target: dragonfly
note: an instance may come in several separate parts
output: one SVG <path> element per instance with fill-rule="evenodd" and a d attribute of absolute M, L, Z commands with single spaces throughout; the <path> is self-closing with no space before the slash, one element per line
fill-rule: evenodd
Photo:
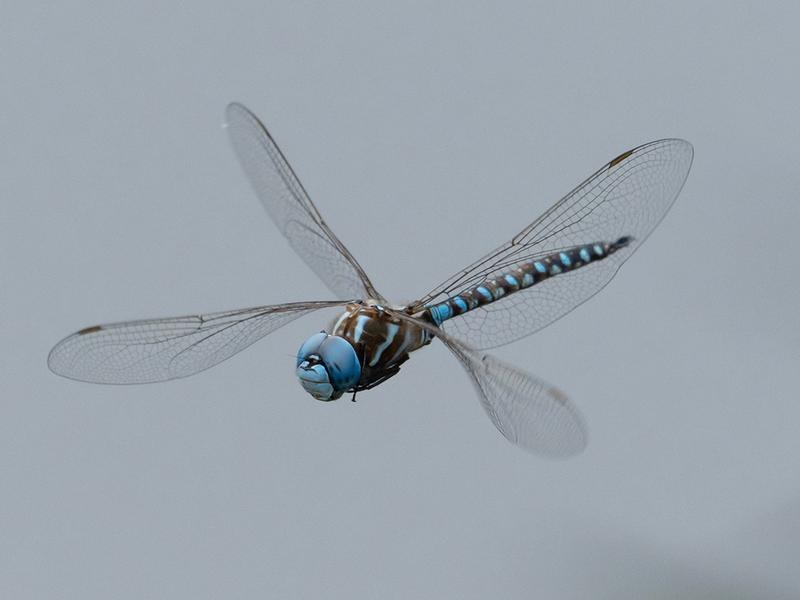
<path fill-rule="evenodd" d="M 55 373 L 75 380 L 107 384 L 139 384 L 183 378 L 217 365 L 295 319 L 323 309 L 338 308 L 338 317 L 326 328 L 306 339 L 296 354 L 295 371 L 301 385 L 315 400 L 329 401 L 374 388 L 395 376 L 411 354 L 437 340 L 450 350 L 467 373 L 490 420 L 509 441 L 542 456 L 564 457 L 580 453 L 587 444 L 586 426 L 578 409 L 559 388 L 484 351 L 521 339 L 558 320 L 601 290 L 661 221 L 681 191 L 693 161 L 693 145 L 682 139 L 663 139 L 640 145 L 610 160 L 512 238 L 449 277 L 420 298 L 403 306 L 390 303 L 378 290 L 354 256 L 328 226 L 264 124 L 244 106 L 234 102 L 226 108 L 226 128 L 237 157 L 258 198 L 291 247 L 328 287 L 335 299 L 258 306 L 236 310 L 94 325 L 80 330 L 57 343 L 48 356 L 48 366 Z"/>

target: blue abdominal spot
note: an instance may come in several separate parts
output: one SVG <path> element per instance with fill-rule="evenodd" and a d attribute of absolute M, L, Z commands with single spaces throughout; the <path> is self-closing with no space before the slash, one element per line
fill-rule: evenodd
<path fill-rule="evenodd" d="M 439 305 L 436 308 L 438 318 L 442 321 L 449 319 L 452 315 L 450 306 L 446 303 Z"/>
<path fill-rule="evenodd" d="M 459 308 L 462 312 L 466 312 L 468 310 L 468 306 L 466 302 L 461 298 L 459 297 L 455 297 L 453 301 Z"/>

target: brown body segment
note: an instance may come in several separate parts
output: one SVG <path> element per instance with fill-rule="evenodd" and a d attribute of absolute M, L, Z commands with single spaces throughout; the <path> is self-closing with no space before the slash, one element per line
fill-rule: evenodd
<path fill-rule="evenodd" d="M 358 389 L 367 389 L 397 373 L 401 364 L 407 360 L 410 353 L 429 343 L 431 338 L 426 331 L 405 320 L 398 319 L 382 309 L 380 305 L 365 302 L 347 304 L 342 315 L 335 320 L 331 328 L 331 334 L 344 338 L 353 346 L 361 363 L 362 374 Z"/>

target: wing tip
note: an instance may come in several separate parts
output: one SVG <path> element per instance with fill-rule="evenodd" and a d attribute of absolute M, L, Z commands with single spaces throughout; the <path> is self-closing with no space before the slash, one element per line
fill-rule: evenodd
<path fill-rule="evenodd" d="M 260 124 L 260 122 L 256 115 L 243 104 L 237 101 L 232 101 L 225 107 L 224 116 L 224 127 L 229 128 L 234 121 L 241 120 L 245 120 L 254 121 Z"/>
<path fill-rule="evenodd" d="M 635 149 L 631 149 L 621 154 L 615 158 L 611 160 L 608 164 L 608 170 L 616 166 L 632 155 L 635 151 Z"/>
<path fill-rule="evenodd" d="M 73 334 L 55 344 L 48 354 L 46 362 L 49 370 L 54 374 L 63 377 L 70 378 L 68 374 L 62 369 L 63 366 L 59 358 L 60 350 L 65 343 L 76 334 Z"/>
<path fill-rule="evenodd" d="M 500 434 L 509 442 L 515 446 L 537 457 L 552 460 L 567 460 L 582 454 L 588 446 L 588 434 L 584 422 L 578 416 L 577 427 L 566 438 L 562 432 L 561 439 L 557 441 L 552 440 L 548 441 L 541 439 L 534 442 L 515 437 L 499 427 L 494 423 Z"/>
<path fill-rule="evenodd" d="M 79 336 L 94 333 L 102 330 L 105 328 L 101 325 L 94 325 L 82 329 L 74 334 Z"/>
<path fill-rule="evenodd" d="M 572 427 L 569 433 L 563 431 L 554 439 L 541 438 L 537 440 L 511 439 L 501 429 L 500 432 L 515 445 L 536 456 L 552 460 L 567 460 L 582 454 L 588 446 L 589 440 L 588 432 L 583 415 L 569 402 L 565 407 L 571 414 Z"/>
<path fill-rule="evenodd" d="M 688 140 L 681 138 L 664 138 L 657 140 L 651 141 L 624 152 L 613 159 L 607 164 L 606 169 L 609 170 L 617 166 L 633 155 L 637 154 L 646 149 L 659 145 L 666 146 L 666 145 L 681 146 L 687 151 L 691 164 L 694 154 L 694 147 Z"/>
<path fill-rule="evenodd" d="M 666 143 L 668 142 L 674 144 L 672 145 L 681 146 L 685 150 L 688 155 L 690 167 L 693 160 L 694 154 L 694 147 L 692 143 L 685 139 L 681 138 L 668 138 L 660 141 Z"/>
<path fill-rule="evenodd" d="M 62 339 L 54 345 L 48 354 L 46 362 L 49 370 L 55 374 L 70 379 L 78 379 L 72 374 L 71 374 L 64 363 L 63 351 L 66 345 L 72 341 L 83 336 L 90 335 L 107 329 L 102 325 L 93 325 L 84 328 Z"/>
<path fill-rule="evenodd" d="M 226 106 L 225 110 L 226 114 L 236 111 L 241 111 L 250 112 L 241 102 L 235 101 L 230 101 Z"/>

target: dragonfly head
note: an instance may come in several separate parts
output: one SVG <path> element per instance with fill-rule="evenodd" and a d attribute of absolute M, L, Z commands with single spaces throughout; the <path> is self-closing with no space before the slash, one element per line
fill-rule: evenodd
<path fill-rule="evenodd" d="M 300 348 L 297 355 L 296 373 L 303 388 L 317 400 L 326 401 L 336 400 L 358 383 L 361 375 L 361 366 L 354 348 L 346 339 L 321 332 L 310 337 Z"/>

